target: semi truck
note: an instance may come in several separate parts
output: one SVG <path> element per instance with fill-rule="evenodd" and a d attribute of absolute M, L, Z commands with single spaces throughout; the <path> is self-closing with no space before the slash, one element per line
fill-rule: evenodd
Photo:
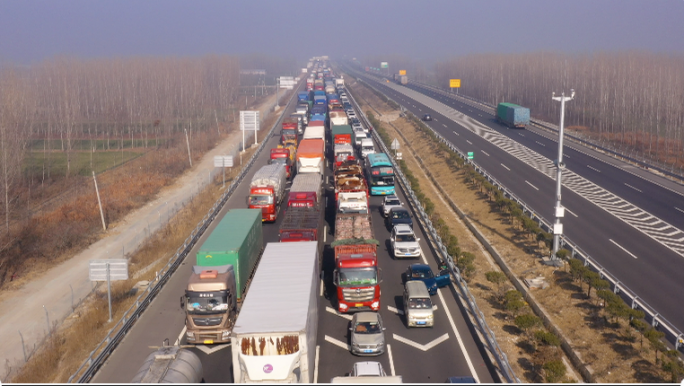
<path fill-rule="evenodd" d="M 298 174 L 293 180 L 290 189 L 287 208 L 308 207 L 319 207 L 322 200 L 322 176 L 317 173 L 306 173 L 304 174 Z"/>
<path fill-rule="evenodd" d="M 292 164 L 291 151 L 289 147 L 287 148 L 281 147 L 279 148 L 275 148 L 270 150 L 270 155 L 269 164 L 280 164 L 284 166 L 286 171 L 286 175 L 289 180 L 292 176 L 293 172 L 292 168 Z"/>
<path fill-rule="evenodd" d="M 323 141 L 324 147 L 324 153 L 325 151 L 325 126 L 318 124 L 313 125 L 309 125 L 305 131 L 303 137 L 304 140 L 309 139 L 319 139 Z"/>
<path fill-rule="evenodd" d="M 196 264 L 189 279 L 184 296 L 181 297 L 181 307 L 186 312 L 186 338 L 188 343 L 201 344 L 223 343 L 229 341 L 231 330 L 238 312 L 237 305 L 244 298 L 248 280 L 256 267 L 263 244 L 263 235 L 261 221 L 262 215 L 259 209 L 233 209 L 228 212 L 201 246 L 196 256 Z"/>
<path fill-rule="evenodd" d="M 524 107 L 511 103 L 499 103 L 496 110 L 496 117 L 497 121 L 504 124 L 509 127 L 523 129 L 529 124 L 530 118 L 530 112 L 529 108 Z"/>
<path fill-rule="evenodd" d="M 305 139 L 301 141 L 297 151 L 296 157 L 297 161 L 297 173 L 316 173 L 323 174 L 324 170 L 324 140 L 320 139 Z"/>
<path fill-rule="evenodd" d="M 343 313 L 368 310 L 378 311 L 380 307 L 380 295 L 381 271 L 378 267 L 377 254 L 378 241 L 374 239 L 370 214 L 350 214 L 338 213 L 335 222 L 335 241 L 331 244 L 334 248 L 335 262 L 335 269 L 333 275 L 333 282 L 337 288 L 338 312 Z"/>
<path fill-rule="evenodd" d="M 333 116 L 331 112 L 331 120 L 333 143 L 336 144 L 348 144 L 353 145 L 355 142 L 355 133 L 350 125 L 345 124 L 341 125 L 338 125 L 333 122 Z M 342 110 L 341 112 L 342 114 L 347 115 Z"/>
<path fill-rule="evenodd" d="M 334 144 L 333 150 L 334 162 L 336 168 L 344 162 L 354 161 L 356 159 L 354 155 L 354 150 L 351 144 Z"/>
<path fill-rule="evenodd" d="M 317 242 L 292 242 L 290 243 L 268 243 L 266 247 L 250 287 L 250 296 L 245 300 L 231 335 L 233 378 L 235 383 L 267 382 L 272 383 L 313 383 L 318 321 L 318 297 L 320 281 L 320 270 Z"/>
<path fill-rule="evenodd" d="M 281 139 L 281 144 L 284 146 L 293 145 L 296 147 L 298 143 L 298 127 L 299 123 L 296 118 L 286 118 L 282 120 Z"/>
<path fill-rule="evenodd" d="M 340 78 L 335 78 L 335 85 L 337 88 L 344 87 L 344 80 L 342 76 L 338 77 Z"/>
<path fill-rule="evenodd" d="M 337 126 L 348 125 L 349 123 L 348 117 L 346 113 L 343 109 L 339 109 L 335 110 L 330 110 L 329 114 L 330 118 L 330 123 L 331 127 Z"/>
<path fill-rule="evenodd" d="M 260 208 L 263 214 L 263 221 L 276 221 L 278 210 L 283 199 L 286 180 L 286 174 L 285 167 L 280 164 L 273 164 L 264 166 L 255 173 L 250 184 L 250 191 L 247 199 L 249 209 Z"/>

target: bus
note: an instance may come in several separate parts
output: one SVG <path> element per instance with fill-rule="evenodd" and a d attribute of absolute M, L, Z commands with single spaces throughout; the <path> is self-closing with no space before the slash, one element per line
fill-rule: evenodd
<path fill-rule="evenodd" d="M 395 194 L 395 190 L 394 173 L 392 165 L 387 155 L 383 153 L 373 153 L 367 155 L 365 162 L 365 170 L 370 188 L 370 195 L 388 195 Z"/>

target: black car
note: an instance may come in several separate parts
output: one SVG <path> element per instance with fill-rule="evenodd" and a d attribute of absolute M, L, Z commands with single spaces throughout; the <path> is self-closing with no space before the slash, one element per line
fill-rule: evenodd
<path fill-rule="evenodd" d="M 425 114 L 424 116 L 423 114 L 422 120 L 425 121 L 432 121 L 432 118 L 430 114 Z"/>
<path fill-rule="evenodd" d="M 412 229 L 413 225 L 413 222 L 409 212 L 406 208 L 400 207 L 396 207 L 391 209 L 385 219 L 386 224 L 389 230 L 393 229 L 394 226 L 398 224 L 408 224 Z"/>

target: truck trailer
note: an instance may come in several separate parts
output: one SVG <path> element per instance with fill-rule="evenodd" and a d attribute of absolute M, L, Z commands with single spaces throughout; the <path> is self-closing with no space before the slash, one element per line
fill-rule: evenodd
<path fill-rule="evenodd" d="M 231 336 L 234 383 L 266 382 L 271 383 L 312 383 L 315 363 L 316 340 L 318 323 L 318 297 L 320 281 L 320 272 L 317 242 L 298 242 L 294 243 L 268 243 L 250 287 L 249 296 L 244 302 Z"/>
<path fill-rule="evenodd" d="M 324 140 L 320 139 L 303 139 L 301 142 L 296 154 L 297 162 L 297 173 L 315 173 L 324 174 Z"/>
<path fill-rule="evenodd" d="M 504 124 L 509 127 L 524 129 L 529 123 L 530 119 L 530 112 L 529 108 L 524 107 L 511 103 L 499 103 L 496 110 L 496 120 Z"/>

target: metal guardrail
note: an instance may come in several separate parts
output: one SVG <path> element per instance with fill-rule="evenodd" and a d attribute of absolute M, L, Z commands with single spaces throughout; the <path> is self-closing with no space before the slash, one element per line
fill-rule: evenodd
<path fill-rule="evenodd" d="M 174 255 L 149 284 L 147 290 L 140 294 L 133 305 L 125 312 L 123 316 L 110 330 L 106 336 L 90 354 L 77 370 L 70 376 L 67 382 L 71 383 L 80 374 L 77 383 L 85 383 L 89 382 L 105 361 L 108 358 L 149 305 L 194 246 L 207 228 L 220 212 L 225 204 L 239 185 L 244 179 L 247 173 L 255 163 L 257 158 L 265 147 L 267 142 L 281 122 L 284 115 L 281 115 L 240 173 L 237 178 L 233 180 L 224 193 L 214 204 L 198 225 L 185 240 L 182 246 L 178 248 Z M 296 96 L 295 92 L 284 109 L 288 108 Z"/>
<path fill-rule="evenodd" d="M 476 321 L 480 332 L 485 340 L 485 348 L 490 352 L 497 362 L 500 370 L 506 379 L 508 383 L 521 383 L 520 379 L 516 377 L 508 361 L 506 354 L 499 347 L 494 334 L 485 321 L 483 313 L 478 308 L 474 298 L 470 293 L 466 283 L 447 251 L 447 247 L 443 243 L 422 205 L 411 188 L 403 173 L 393 157 L 389 158 L 395 170 L 395 177 L 397 177 L 404 191 L 411 202 L 413 207 L 417 210 L 418 216 L 423 224 L 423 228 L 429 235 L 428 241 L 432 244 L 433 249 L 438 253 L 443 261 L 447 262 L 449 268 L 469 308 L 471 313 Z M 369 127 L 373 127 L 367 117 L 349 92 L 350 99 L 357 108 L 360 116 Z M 377 142 L 386 154 L 391 154 L 386 145 L 382 140 L 376 130 L 372 130 L 372 134 Z"/>
<path fill-rule="evenodd" d="M 670 165 L 670 170 L 666 169 L 667 164 L 661 163 L 655 165 L 653 160 L 649 160 L 644 157 L 640 159 L 635 158 L 632 154 L 637 154 L 633 152 L 628 155 L 623 153 L 616 148 L 607 147 L 609 143 L 602 145 L 595 142 L 588 138 L 564 131 L 564 136 L 570 138 L 583 145 L 597 149 L 621 159 L 634 163 L 646 169 L 650 169 L 655 170 L 665 175 L 675 179 L 681 184 L 684 179 L 684 174 L 682 168 L 680 168 L 680 173 L 675 173 L 674 169 L 674 165 Z M 408 82 L 415 85 L 441 94 L 454 99 L 460 99 L 460 101 L 488 113 L 493 114 L 496 107 L 485 102 L 480 101 L 468 96 L 450 93 L 440 88 L 424 83 L 413 81 Z M 531 118 L 530 122 L 540 128 L 558 133 L 558 126 L 551 123 L 536 119 Z"/>
<path fill-rule="evenodd" d="M 612 291 L 619 295 L 631 308 L 643 311 L 645 315 L 645 320 L 658 330 L 665 333 L 665 339 L 677 350 L 684 353 L 684 333 L 668 320 L 662 316 L 651 306 L 640 298 L 635 292 L 625 285 L 592 257 L 564 235 L 560 241 L 561 247 L 571 251 L 571 257 L 580 259 L 588 267 L 599 274 L 601 278 L 610 282 Z M 524 213 L 537 222 L 542 230 L 546 232 L 552 232 L 552 223 L 536 213 L 532 208 L 521 199 L 516 196 L 501 183 L 475 162 L 467 159 L 467 154 L 458 148 L 429 125 L 425 124 L 441 142 L 446 145 L 468 163 L 472 165 L 476 171 L 484 177 L 497 188 L 503 192 L 505 196 L 519 204 Z M 387 97 L 398 105 L 402 105 Z M 372 86 L 369 86 L 380 92 Z"/>

